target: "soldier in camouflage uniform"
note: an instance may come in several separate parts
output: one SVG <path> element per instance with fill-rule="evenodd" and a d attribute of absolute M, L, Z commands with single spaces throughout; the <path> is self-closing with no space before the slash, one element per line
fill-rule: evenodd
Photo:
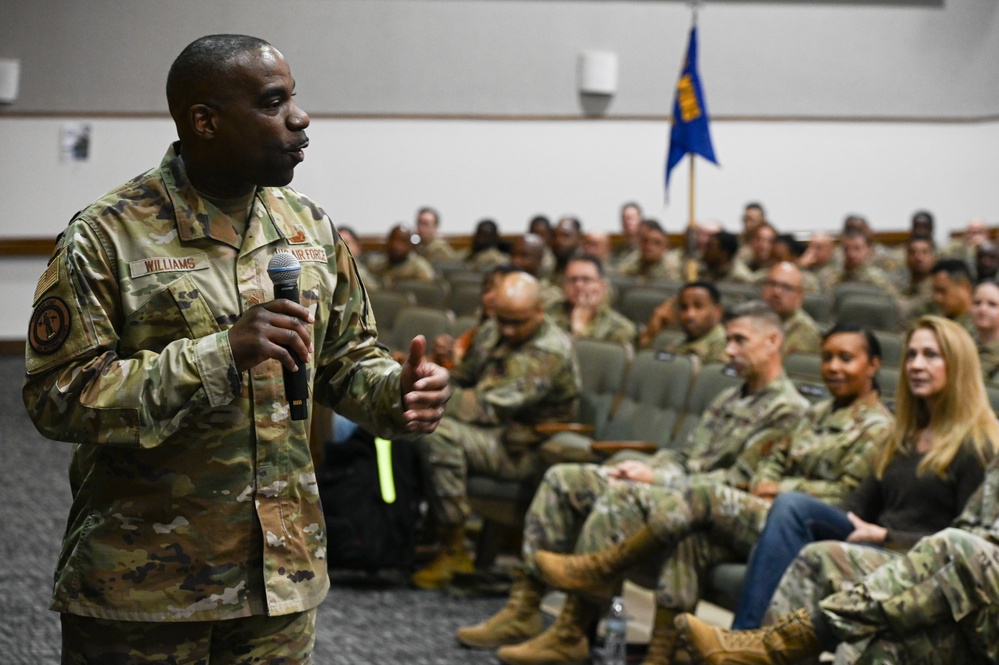
<path fill-rule="evenodd" d="M 504 277 L 495 297 L 496 323 L 481 334 L 497 331 L 492 345 L 473 342 L 478 351 L 472 350 L 453 373 L 453 393 L 438 431 L 420 438 L 417 443 L 429 475 L 428 499 L 432 515 L 441 532 L 442 551 L 425 567 L 410 578 L 419 588 L 440 588 L 448 585 L 456 572 L 471 572 L 472 566 L 464 541 L 464 524 L 471 512 L 466 493 L 467 474 L 473 472 L 513 480 L 527 480 L 539 472 L 538 445 L 545 437 L 534 430 L 538 423 L 569 421 L 579 396 L 580 376 L 570 338 L 544 315 L 537 279 L 519 271 Z"/>
<path fill-rule="evenodd" d="M 499 240 L 499 233 L 495 220 L 485 219 L 477 223 L 472 239 L 472 244 L 468 253 L 465 257 L 465 262 L 470 270 L 485 272 L 492 268 L 509 262 L 509 255 L 498 248 Z"/>
<path fill-rule="evenodd" d="M 585 254 L 572 258 L 567 265 L 563 279 L 565 299 L 549 307 L 547 312 L 555 324 L 576 339 L 594 339 L 618 342 L 633 347 L 636 335 L 636 326 L 631 320 L 611 308 L 607 301 L 607 284 L 604 278 L 602 265 L 596 257 Z"/>
<path fill-rule="evenodd" d="M 969 267 L 962 261 L 958 259 L 942 259 L 935 264 L 932 269 L 932 298 L 936 312 L 960 325 L 974 337 L 976 333 L 971 314 L 973 295 L 973 286 Z"/>
<path fill-rule="evenodd" d="M 624 276 L 632 277 L 637 281 L 644 282 L 655 280 L 670 280 L 679 281 L 681 277 L 681 265 L 677 256 L 668 252 L 669 243 L 667 233 L 658 222 L 651 220 L 646 220 L 641 223 L 639 238 L 639 250 L 636 254 L 628 256 L 618 264 L 617 273 Z"/>
<path fill-rule="evenodd" d="M 748 663 L 816 663 L 821 651 L 835 651 L 837 663 L 863 663 L 867 665 L 898 663 L 949 665 L 955 663 L 999 663 L 999 640 L 995 634 L 999 616 L 999 461 L 994 460 L 987 470 L 984 482 L 951 527 L 922 539 L 906 553 L 833 541 L 811 543 L 801 552 L 785 574 L 772 601 L 767 620 L 774 628 L 747 632 L 744 646 L 767 634 L 764 645 L 738 652 L 731 648 L 723 655 Z"/>
<path fill-rule="evenodd" d="M 314 609 L 327 594 L 326 532 L 308 440 L 309 420 L 291 420 L 281 371 L 304 362 L 311 379 L 311 397 L 382 433 L 433 431 L 448 395 L 447 372 L 422 361 L 422 343 L 415 341 L 402 367 L 377 346 L 374 320 L 350 255 L 325 213 L 312 201 L 287 187 L 306 147 L 309 116 L 293 102 L 294 81 L 284 57 L 264 41 L 239 35 L 214 35 L 191 43 L 171 66 L 166 92 L 179 137 L 159 166 L 113 190 L 74 217 L 36 288 L 26 354 L 25 406 L 39 432 L 50 438 L 76 443 L 70 468 L 73 503 L 55 576 L 52 608 L 63 614 L 63 663 L 137 662 L 226 659 L 226 652 L 259 663 L 308 663 L 314 639 Z M 265 269 L 277 252 L 289 252 L 299 259 L 301 304 L 274 297 Z"/>
<path fill-rule="evenodd" d="M 538 575 L 534 557 L 538 551 L 572 552 L 578 533 L 597 502 L 614 485 L 625 485 L 643 493 L 650 484 L 683 486 L 688 474 L 703 473 L 721 482 L 748 483 L 754 466 L 775 442 L 782 439 L 804 411 L 805 403 L 783 372 L 779 353 L 781 338 L 779 318 L 764 303 L 756 301 L 734 308 L 726 324 L 729 352 L 744 384 L 722 392 L 707 409 L 699 426 L 692 432 L 684 450 L 662 450 L 644 462 L 629 460 L 616 465 L 560 464 L 548 469 L 528 511 L 524 532 L 523 557 L 524 573 L 518 576 L 507 607 L 482 624 L 461 629 L 457 640 L 468 646 L 488 649 L 517 643 L 517 647 L 504 647 L 497 653 L 502 662 L 572 661 L 589 651 L 584 632 L 598 606 L 572 595 L 554 628 L 524 643 L 542 630 L 538 605 L 544 586 Z"/>
<path fill-rule="evenodd" d="M 434 281 L 437 276 L 431 264 L 424 258 L 415 252 L 413 243 L 411 230 L 401 225 L 395 225 L 389 232 L 386 241 L 386 248 L 385 255 L 381 261 L 374 262 L 369 266 L 384 288 L 391 289 L 399 282 L 410 280 L 426 282 Z"/>
<path fill-rule="evenodd" d="M 698 275 L 703 279 L 717 283 L 724 282 L 749 284 L 753 282 L 753 275 L 742 259 L 738 257 L 739 245 L 739 240 L 737 236 L 725 231 L 717 231 L 708 238 L 703 253 L 701 264 L 698 269 Z"/>
<path fill-rule="evenodd" d="M 723 312 L 720 293 L 713 283 L 706 281 L 687 282 L 675 298 L 670 298 L 656 308 L 640 337 L 640 345 L 645 348 L 653 345 L 659 333 L 678 322 L 684 338 L 667 344 L 661 349 L 671 353 L 693 355 L 701 364 L 723 362 L 728 358 L 725 354 L 725 330 L 721 323 Z"/>
<path fill-rule="evenodd" d="M 897 290 L 884 270 L 874 265 L 871 255 L 871 237 L 865 233 L 857 230 L 845 232 L 841 241 L 843 252 L 843 263 L 842 270 L 830 274 L 822 285 L 823 290 L 833 295 L 837 286 L 846 283 L 858 283 L 869 284 L 880 288 L 900 306 L 900 300 Z"/>
<path fill-rule="evenodd" d="M 432 265 L 442 261 L 454 261 L 460 258 L 459 253 L 446 241 L 438 236 L 439 226 L 439 213 L 431 207 L 424 207 L 417 211 L 416 220 L 416 229 L 420 239 L 414 250 Z"/>
<path fill-rule="evenodd" d="M 804 298 L 803 275 L 799 267 L 791 262 L 782 262 L 770 267 L 766 279 L 762 282 L 761 297 L 776 311 L 783 321 L 785 335 L 784 339 L 783 354 L 786 356 L 792 353 L 819 353 L 821 344 L 821 337 L 817 324 L 802 308 Z"/>
<path fill-rule="evenodd" d="M 726 561 L 745 560 L 763 529 L 773 497 L 782 492 L 802 491 L 830 502 L 842 500 L 870 471 L 873 457 L 889 435 L 893 417 L 879 400 L 873 376 L 878 370 L 880 350 L 873 333 L 842 325 L 829 333 L 823 346 L 823 372 L 834 399 L 812 406 L 783 441 L 774 445 L 770 454 L 758 463 L 747 488 L 718 481 L 709 474 L 691 476 L 684 490 L 652 485 L 612 485 L 599 499 L 583 527 L 576 544 L 577 557 L 538 552 L 535 562 L 546 582 L 564 590 L 600 598 L 610 594 L 631 563 L 658 580 L 656 589 L 657 613 L 647 663 L 670 662 L 675 641 L 674 618 L 680 613 L 694 611 L 709 567 Z"/>
<path fill-rule="evenodd" d="M 999 372 L 999 283 L 992 280 L 987 280 L 980 283 L 975 287 L 972 311 L 972 317 L 977 332 L 976 342 L 985 381 L 993 380 Z"/>

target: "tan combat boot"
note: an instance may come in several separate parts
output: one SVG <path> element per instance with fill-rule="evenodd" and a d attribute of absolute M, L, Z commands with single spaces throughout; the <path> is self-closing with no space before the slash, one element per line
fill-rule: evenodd
<path fill-rule="evenodd" d="M 805 658 L 819 656 L 822 651 L 808 610 L 803 608 L 780 618 L 775 624 L 756 630 L 734 631 L 718 628 L 705 623 L 690 614 L 684 614 L 677 618 L 676 625 L 681 639 L 685 640 L 692 654 L 698 655 L 706 665 L 789 665 Z"/>
<path fill-rule="evenodd" d="M 679 615 L 676 611 L 656 606 L 654 622 L 647 653 L 641 665 L 671 665 L 674 661 L 674 653 L 677 641 L 677 631 L 674 624 L 675 618 Z"/>
<path fill-rule="evenodd" d="M 514 579 L 508 602 L 500 611 L 485 621 L 475 625 L 460 628 L 457 632 L 456 640 L 465 647 L 484 649 L 496 649 L 502 646 L 521 643 L 539 634 L 542 630 L 542 619 L 540 609 L 541 600 L 544 589 L 543 583 L 519 569 L 514 574 Z"/>
<path fill-rule="evenodd" d="M 566 598 L 563 608 L 553 625 L 536 637 L 520 644 L 502 647 L 496 652 L 500 662 L 506 665 L 584 665 L 589 662 L 590 651 L 587 631 L 597 616 L 597 607 L 576 596 L 569 594 Z"/>
<path fill-rule="evenodd" d="M 664 545 L 647 526 L 619 543 L 594 553 L 581 555 L 571 555 L 542 551 L 536 553 L 535 560 L 541 578 L 555 588 L 584 595 L 589 598 L 605 600 L 613 596 L 620 584 L 624 573 L 632 566 L 662 550 Z"/>
<path fill-rule="evenodd" d="M 474 565 L 465 545 L 464 525 L 449 525 L 443 529 L 441 550 L 426 566 L 412 575 L 410 579 L 413 585 L 422 589 L 440 589 L 449 585 L 456 573 L 471 573 L 474 569 Z"/>

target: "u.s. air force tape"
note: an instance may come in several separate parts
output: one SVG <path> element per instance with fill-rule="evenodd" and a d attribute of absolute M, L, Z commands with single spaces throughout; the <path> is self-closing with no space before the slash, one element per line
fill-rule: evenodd
<path fill-rule="evenodd" d="M 66 340 L 69 334 L 71 326 L 71 321 L 69 308 L 61 298 L 51 297 L 45 299 L 37 305 L 32 315 L 28 336 L 30 346 L 36 353 L 44 355 L 52 353 L 59 349 Z"/>

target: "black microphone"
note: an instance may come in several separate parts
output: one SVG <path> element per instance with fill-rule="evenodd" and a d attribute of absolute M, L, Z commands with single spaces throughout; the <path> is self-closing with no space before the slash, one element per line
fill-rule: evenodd
<path fill-rule="evenodd" d="M 287 252 L 279 252 L 272 257 L 268 264 L 267 272 L 274 285 L 274 299 L 283 298 L 299 304 L 299 294 L 298 281 L 302 266 L 296 257 Z M 308 374 L 306 365 L 291 348 L 285 347 L 291 354 L 297 365 L 297 371 L 291 371 L 283 366 L 283 377 L 292 420 L 306 420 L 308 416 Z"/>

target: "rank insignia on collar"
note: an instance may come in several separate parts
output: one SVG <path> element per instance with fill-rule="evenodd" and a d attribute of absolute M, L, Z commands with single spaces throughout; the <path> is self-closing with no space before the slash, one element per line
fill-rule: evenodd
<path fill-rule="evenodd" d="M 43 355 L 51 354 L 60 348 L 66 340 L 70 332 L 71 322 L 69 309 L 63 300 L 57 297 L 51 297 L 44 300 L 37 305 L 31 318 L 28 340 L 31 347 L 36 353 Z"/>

